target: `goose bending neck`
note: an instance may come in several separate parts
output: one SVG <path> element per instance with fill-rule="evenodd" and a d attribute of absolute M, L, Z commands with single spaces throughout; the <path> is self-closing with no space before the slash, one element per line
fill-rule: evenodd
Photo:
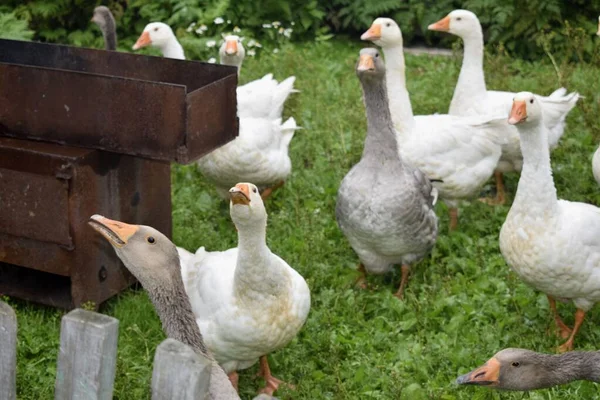
<path fill-rule="evenodd" d="M 398 147 L 395 135 L 386 92 L 385 79 L 378 80 L 374 79 L 364 79 L 362 82 L 365 104 L 367 119 L 367 135 L 362 156 L 363 158 L 390 159 L 399 159 Z"/>
<path fill-rule="evenodd" d="M 274 265 L 273 256 L 266 243 L 266 220 L 258 222 L 254 221 L 243 225 L 237 223 L 238 235 L 238 257 L 235 271 L 234 282 L 234 289 L 237 296 L 244 298 L 248 300 L 257 299 L 257 293 L 271 295 L 277 295 L 283 287 L 279 284 L 285 279 L 283 268 L 278 268 Z"/>
<path fill-rule="evenodd" d="M 389 106 L 392 111 L 392 120 L 395 128 L 401 135 L 411 132 L 414 126 L 414 117 L 409 94 L 406 87 L 405 64 L 403 49 L 402 44 L 383 48 L 386 62 L 386 75 L 387 89 L 389 100 Z"/>
<path fill-rule="evenodd" d="M 102 31 L 105 43 L 105 50 L 116 51 L 117 46 L 117 42 L 116 29 L 115 20 L 111 17 L 106 19 L 106 25 Z"/>
<path fill-rule="evenodd" d="M 550 161 L 550 157 L 548 145 L 547 135 L 544 134 L 540 122 L 526 125 L 518 125 L 520 136 L 521 146 L 524 162 L 513 206 L 517 212 L 524 213 L 531 216 L 547 217 L 552 215 L 556 215 L 556 209 L 558 205 L 557 195 L 553 180 Z"/>
<path fill-rule="evenodd" d="M 463 37 L 464 51 L 463 61 L 458 80 L 451 103 L 449 113 L 452 115 L 461 115 L 461 109 L 470 105 L 472 101 L 486 94 L 486 86 L 483 66 L 484 48 L 483 35 L 480 24 L 477 30 L 472 31 L 467 35 Z"/>
<path fill-rule="evenodd" d="M 154 288 L 149 288 L 148 292 L 151 300 L 156 309 L 162 324 L 163 329 L 167 336 L 190 346 L 198 353 L 213 359 L 205 345 L 199 328 L 196 322 L 188 296 L 185 292 L 183 282 L 180 276 L 173 276 L 170 282 L 165 282 Z"/>
<path fill-rule="evenodd" d="M 540 355 L 546 373 L 542 374 L 541 380 L 537 386 L 543 388 L 567 383 L 578 380 L 584 380 L 596 382 L 600 382 L 600 351 L 594 351 L 592 352 L 569 352 L 558 355 L 550 355 L 546 354 Z"/>

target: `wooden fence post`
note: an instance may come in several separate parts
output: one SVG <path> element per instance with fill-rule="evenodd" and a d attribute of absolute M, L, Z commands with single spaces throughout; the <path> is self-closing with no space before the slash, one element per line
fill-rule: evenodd
<path fill-rule="evenodd" d="M 119 321 L 112 317 L 80 309 L 76 309 L 64 316 L 61 323 L 60 349 L 58 358 L 57 373 L 55 385 L 55 400 L 112 400 L 115 375 Z"/>
<path fill-rule="evenodd" d="M 152 381 L 152 400 L 203 400 L 207 398 L 209 390 L 212 361 L 196 353 L 188 346 L 174 339 L 168 338 L 159 345 L 155 354 Z"/>
<path fill-rule="evenodd" d="M 16 400 L 16 371 L 17 321 L 15 313 L 9 305 L 0 300 L 0 399 L 7 400 Z"/>

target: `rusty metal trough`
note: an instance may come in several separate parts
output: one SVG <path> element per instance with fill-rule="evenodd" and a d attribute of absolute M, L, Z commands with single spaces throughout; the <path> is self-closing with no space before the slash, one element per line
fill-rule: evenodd
<path fill-rule="evenodd" d="M 235 68 L 201 63 L 29 42 L 0 40 L 0 293 L 69 309 L 90 301 L 98 305 L 135 281 L 106 243 L 87 224 L 88 217 L 96 213 L 133 223 L 151 225 L 171 237 L 170 162 L 189 163 L 237 136 L 236 101 L 237 72 Z"/>

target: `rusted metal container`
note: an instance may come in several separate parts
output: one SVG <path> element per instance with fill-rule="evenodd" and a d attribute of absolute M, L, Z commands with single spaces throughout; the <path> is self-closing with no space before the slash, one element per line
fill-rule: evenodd
<path fill-rule="evenodd" d="M 90 216 L 96 213 L 120 220 L 153 226 L 169 236 L 171 232 L 170 163 L 88 149 L 0 137 L 0 293 L 59 307 L 70 309 L 90 301 L 98 305 L 135 281 L 122 265 L 112 249 L 87 223 Z"/>
<path fill-rule="evenodd" d="M 96 149 L 166 161 L 174 161 L 186 164 L 237 137 L 236 99 L 237 68 L 205 63 L 32 42 L 0 40 L 0 135 L 22 139 L 31 139 Z"/>

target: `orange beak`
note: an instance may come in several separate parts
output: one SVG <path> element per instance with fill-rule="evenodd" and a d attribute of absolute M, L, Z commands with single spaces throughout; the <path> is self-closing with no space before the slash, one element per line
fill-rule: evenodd
<path fill-rule="evenodd" d="M 92 228 L 99 232 L 103 236 L 115 247 L 121 247 L 127 244 L 128 240 L 139 230 L 139 226 L 127 224 L 119 221 L 112 220 L 96 214 L 92 216 L 88 222 Z"/>
<path fill-rule="evenodd" d="M 226 42 L 225 52 L 229 55 L 233 55 L 237 54 L 238 50 L 237 44 L 237 40 L 230 40 Z"/>
<path fill-rule="evenodd" d="M 367 41 L 372 41 L 377 40 L 381 38 L 381 24 L 376 24 L 374 23 L 366 32 L 361 35 L 361 40 Z"/>
<path fill-rule="evenodd" d="M 500 364 L 498 360 L 493 357 L 482 366 L 474 370 L 467 374 L 458 377 L 456 381 L 458 384 L 488 386 L 494 386 L 499 384 Z"/>
<path fill-rule="evenodd" d="M 447 16 L 446 17 L 442 19 L 435 23 L 428 26 L 428 29 L 434 31 L 448 32 L 450 29 L 450 18 L 451 17 Z"/>
<path fill-rule="evenodd" d="M 357 67 L 357 71 L 364 71 L 373 70 L 375 69 L 373 57 L 369 55 L 361 55 L 359 59 L 359 62 Z"/>
<path fill-rule="evenodd" d="M 151 44 L 152 42 L 149 33 L 150 32 L 144 31 L 133 46 L 133 50 L 137 50 L 141 48 L 145 47 Z"/>
<path fill-rule="evenodd" d="M 237 205 L 248 205 L 250 202 L 250 194 L 248 184 L 238 183 L 237 185 L 229 190 L 230 198 L 232 204 Z"/>
<path fill-rule="evenodd" d="M 509 117 L 508 122 L 509 124 L 514 125 L 518 124 L 522 122 L 527 119 L 526 105 L 526 101 L 514 101 Z"/>

